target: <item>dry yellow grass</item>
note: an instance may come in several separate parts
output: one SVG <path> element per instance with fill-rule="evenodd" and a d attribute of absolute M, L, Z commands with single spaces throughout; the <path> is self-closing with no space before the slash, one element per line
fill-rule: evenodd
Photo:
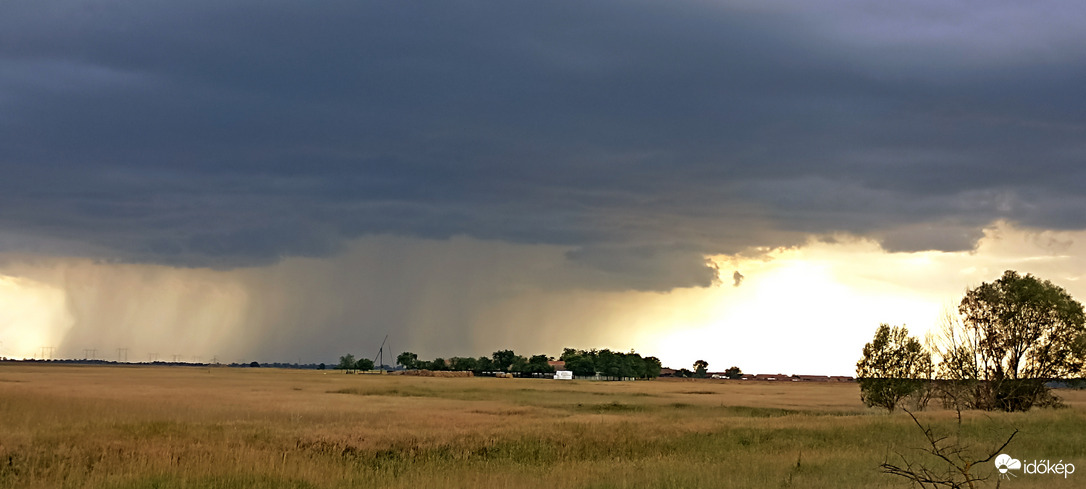
<path fill-rule="evenodd" d="M 910 487 L 903 481 L 877 472 L 878 464 L 898 451 L 909 454 L 924 441 L 904 414 L 889 415 L 862 407 L 855 384 L 753 383 L 707 381 L 600 382 L 478 378 L 439 378 L 344 374 L 335 372 L 252 369 L 29 365 L 0 363 L 0 487 L 345 487 L 494 487 L 527 488 L 584 487 Z M 1019 414 L 967 413 L 961 436 L 968 443 L 987 447 L 1015 426 L 1023 431 L 1006 451 L 1020 457 L 1059 459 L 1082 465 L 1081 472 L 1066 479 L 1022 475 L 1003 487 L 1081 487 L 1086 479 L 1086 397 L 1080 392 L 1066 392 L 1070 409 Z M 953 412 L 935 411 L 923 414 L 924 421 L 949 434 L 956 430 Z"/>

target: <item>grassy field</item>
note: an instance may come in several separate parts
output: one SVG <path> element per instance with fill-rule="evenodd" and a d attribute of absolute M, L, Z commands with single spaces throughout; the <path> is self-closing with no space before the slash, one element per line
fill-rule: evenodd
<path fill-rule="evenodd" d="M 902 453 L 917 460 L 925 439 L 907 415 L 863 408 L 856 384 L 752 383 L 708 381 L 595 382 L 481 378 L 426 378 L 262 369 L 32 365 L 0 363 L 0 487 L 211 488 L 255 487 L 522 488 L 669 488 L 732 487 L 769 488 L 910 487 L 906 480 L 880 473 L 877 465 Z M 1068 477 L 1024 474 L 1002 483 L 1002 488 L 1066 488 L 1086 486 L 1086 393 L 1061 391 L 1070 408 L 1022 413 L 966 413 L 959 436 L 976 453 L 1000 443 L 1015 427 L 1022 431 L 1005 451 L 1024 461 L 1043 459 L 1075 463 L 1078 472 Z M 953 411 L 929 410 L 920 419 L 953 438 L 959 433 Z M 993 474 L 995 465 L 985 463 L 976 473 Z"/>

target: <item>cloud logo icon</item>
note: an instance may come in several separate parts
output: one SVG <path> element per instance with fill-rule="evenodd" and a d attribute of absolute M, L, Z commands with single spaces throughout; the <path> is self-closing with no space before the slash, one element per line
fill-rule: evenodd
<path fill-rule="evenodd" d="M 1020 460 L 1012 458 L 1012 457 L 1006 454 L 999 454 L 995 460 L 995 465 L 1002 477 L 1005 477 L 1009 470 L 1020 470 L 1022 465 Z"/>

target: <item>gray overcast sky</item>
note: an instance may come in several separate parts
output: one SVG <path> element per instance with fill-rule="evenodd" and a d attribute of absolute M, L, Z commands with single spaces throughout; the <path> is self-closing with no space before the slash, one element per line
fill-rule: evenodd
<path fill-rule="evenodd" d="M 703 255 L 803 243 L 807 236 L 843 232 L 877 239 L 890 251 L 971 249 L 985 226 L 1000 218 L 1028 228 L 1086 229 L 1086 4 L 1069 2 L 457 1 L 71 1 L 7 0 L 0 7 L 0 249 L 146 263 L 223 268 L 268 264 L 284 256 L 328 256 L 352 238 L 381 234 L 437 239 L 458 235 L 516 243 L 566 246 L 571 262 L 624 277 L 616 286 L 658 290 L 709 283 L 716 272 L 704 266 Z"/>

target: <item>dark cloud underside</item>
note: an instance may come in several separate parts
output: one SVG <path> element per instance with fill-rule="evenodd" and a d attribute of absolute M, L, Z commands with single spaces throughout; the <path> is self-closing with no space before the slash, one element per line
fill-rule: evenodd
<path fill-rule="evenodd" d="M 1085 229 L 1086 119 L 1083 7 L 1073 2 L 953 4 L 920 2 L 882 7 L 842 2 L 766 6 L 761 2 L 201 2 L 72 1 L 56 4 L 18 0 L 0 5 L 0 235 L 0 245 L 21 250 L 41 243 L 70 242 L 71 252 L 115 259 L 219 267 L 261 264 L 289 255 L 323 255 L 340 250 L 344 239 L 381 233 L 439 239 L 460 234 L 486 239 L 569 246 L 568 259 L 628 278 L 633 288 L 705 285 L 714 278 L 701 255 L 799 243 L 803 235 L 845 232 L 874 236 L 890 250 L 970 249 L 983 226 L 1001 218 L 1037 228 Z"/>

